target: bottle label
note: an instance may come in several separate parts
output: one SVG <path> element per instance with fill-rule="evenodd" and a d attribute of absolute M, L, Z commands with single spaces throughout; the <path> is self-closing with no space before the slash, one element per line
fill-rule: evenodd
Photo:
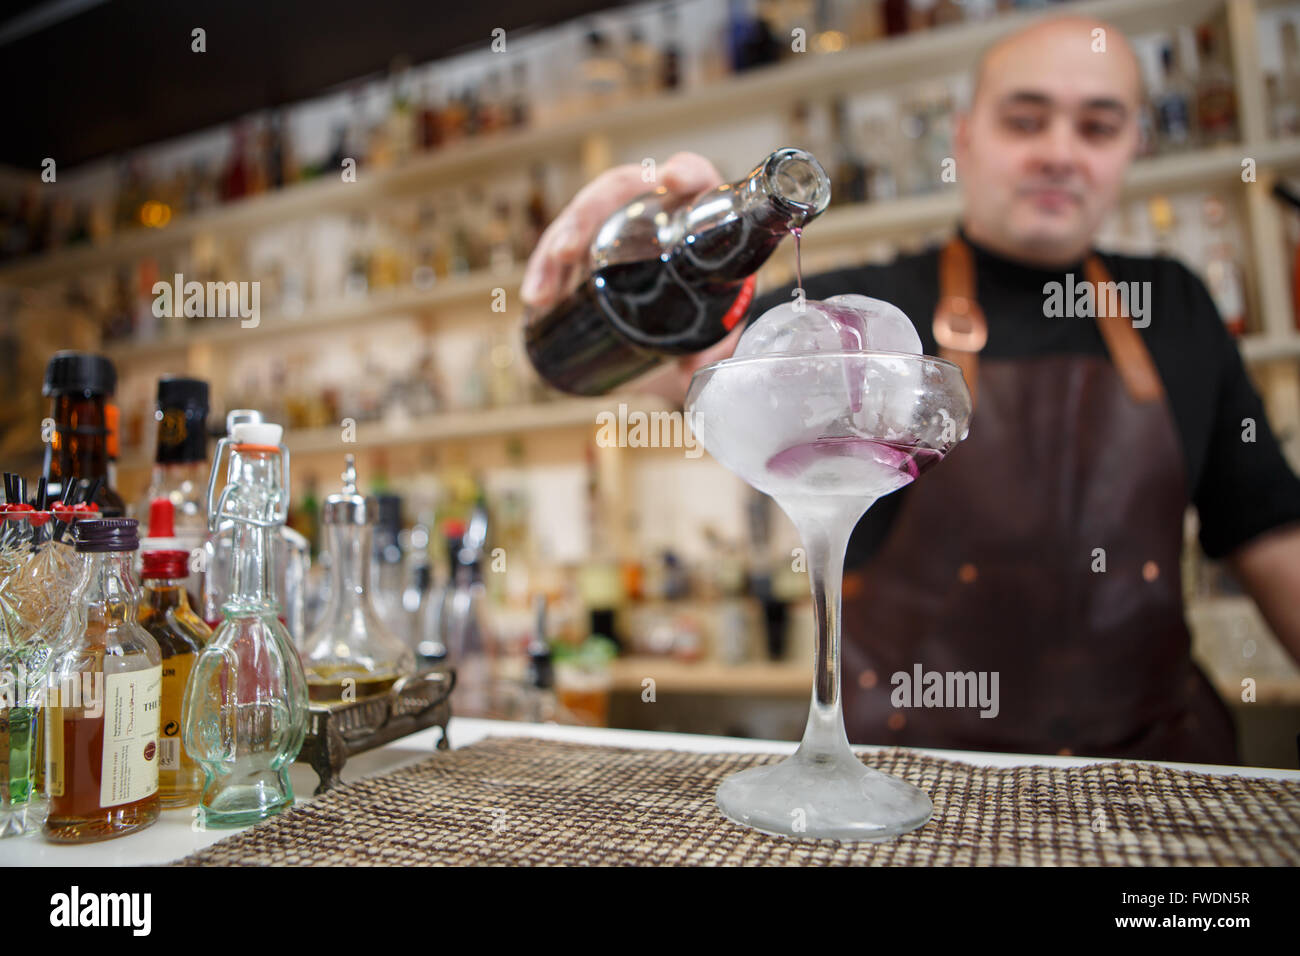
<path fill-rule="evenodd" d="M 148 669 L 105 675 L 105 690 L 100 805 L 105 808 L 138 801 L 158 791 L 158 739 L 161 704 L 162 667 L 155 666 Z"/>
<path fill-rule="evenodd" d="M 751 275 L 745 280 L 737 297 L 722 319 L 722 325 L 728 332 L 732 330 L 740 320 L 746 314 L 753 299 L 756 282 L 756 275 Z"/>
<path fill-rule="evenodd" d="M 162 666 L 161 711 L 158 742 L 159 752 L 159 771 L 175 771 L 181 769 L 181 724 L 183 700 L 188 679 L 195 660 L 195 655 L 186 653 L 175 655 L 164 660 Z"/>

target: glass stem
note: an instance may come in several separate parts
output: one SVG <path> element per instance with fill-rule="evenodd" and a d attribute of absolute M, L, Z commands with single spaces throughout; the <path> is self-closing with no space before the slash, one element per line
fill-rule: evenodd
<path fill-rule="evenodd" d="M 798 755 L 815 760 L 841 756 L 850 750 L 843 718 L 841 690 L 841 589 L 844 559 L 849 537 L 857 521 L 807 521 L 798 526 L 806 552 L 817 631 L 814 680 L 809 717 Z"/>

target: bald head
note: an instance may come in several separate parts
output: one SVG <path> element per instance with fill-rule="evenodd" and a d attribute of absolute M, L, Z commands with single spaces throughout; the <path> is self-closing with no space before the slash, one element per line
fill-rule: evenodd
<path fill-rule="evenodd" d="M 1117 28 L 1090 18 L 1067 16 L 1041 20 L 996 42 L 979 60 L 969 110 L 959 118 L 954 142 L 958 176 L 965 200 L 964 221 L 970 236 L 1009 256 L 1041 264 L 1057 265 L 1072 262 L 1086 253 L 1103 218 L 1117 202 L 1126 170 L 1136 152 L 1142 95 L 1139 65 L 1130 44 Z"/>
<path fill-rule="evenodd" d="M 971 99 L 972 106 L 986 86 L 986 77 L 1003 74 L 1009 64 L 1025 65 L 1036 62 L 1051 70 L 1067 69 L 1071 63 L 1083 59 L 1091 61 L 1098 58 L 1129 89 L 1135 105 L 1141 102 L 1143 95 L 1140 66 L 1132 46 L 1121 31 L 1105 22 L 1091 18 L 1069 15 L 1040 20 L 997 40 L 983 51 L 974 69 Z M 1056 59 L 1063 52 L 1066 56 L 1064 61 Z"/>

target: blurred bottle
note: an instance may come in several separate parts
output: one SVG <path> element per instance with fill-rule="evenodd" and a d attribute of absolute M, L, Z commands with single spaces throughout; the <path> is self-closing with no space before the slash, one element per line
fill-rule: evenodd
<path fill-rule="evenodd" d="M 677 12 L 673 3 L 666 3 L 663 9 L 663 46 L 659 58 L 658 84 L 660 89 L 671 91 L 680 88 L 683 84 L 682 56 L 680 44 Z"/>
<path fill-rule="evenodd" d="M 1185 149 L 1192 145 L 1194 137 L 1193 124 L 1194 89 L 1182 70 L 1176 51 L 1176 43 L 1170 42 L 1161 48 L 1161 75 L 1157 92 L 1153 99 L 1158 138 L 1162 151 L 1175 151 Z"/>
<path fill-rule="evenodd" d="M 1282 67 L 1272 86 L 1272 122 L 1274 136 L 1284 137 L 1300 134 L 1300 31 L 1295 20 L 1285 18 L 1281 25 Z"/>
<path fill-rule="evenodd" d="M 530 90 L 528 78 L 527 64 L 523 61 L 518 61 L 512 65 L 511 75 L 512 81 L 508 109 L 508 125 L 514 129 L 521 129 L 527 127 L 531 120 Z"/>
<path fill-rule="evenodd" d="M 1207 238 L 1205 268 L 1206 283 L 1223 321 L 1231 335 L 1238 337 L 1246 333 L 1247 328 L 1246 305 L 1242 270 L 1237 260 L 1235 248 L 1226 235 L 1227 209 L 1221 198 L 1210 196 L 1203 202 L 1202 217 Z"/>
<path fill-rule="evenodd" d="M 1197 31 L 1199 58 L 1199 68 L 1196 86 L 1196 122 L 1202 142 L 1207 145 L 1237 141 L 1238 129 L 1235 87 L 1232 71 L 1222 57 L 1215 33 L 1209 24 L 1203 24 Z"/>
<path fill-rule="evenodd" d="M 844 98 L 837 96 L 832 100 L 831 115 L 832 137 L 835 145 L 833 157 L 834 168 L 831 193 L 832 201 L 840 204 L 865 202 L 867 198 L 868 172 L 867 166 L 860 158 L 856 150 L 847 113 L 847 105 Z"/>
<path fill-rule="evenodd" d="M 623 50 L 623 60 L 626 65 L 628 90 L 633 97 L 642 97 L 650 95 L 656 91 L 659 78 L 657 74 L 658 59 L 652 46 L 645 40 L 644 33 L 638 25 L 634 24 L 629 27 L 627 37 Z"/>
<path fill-rule="evenodd" d="M 135 514 L 143 521 L 150 516 L 152 502 L 161 498 L 170 502 L 173 510 L 173 530 L 170 536 L 176 538 L 185 551 L 192 552 L 202 547 L 208 529 L 206 494 L 209 471 L 207 463 L 207 418 L 210 406 L 209 383 L 198 379 L 165 375 L 158 382 L 154 418 L 157 424 L 157 439 L 153 470 L 148 488 L 135 505 Z M 201 585 L 196 576 L 189 584 L 194 594 L 200 593 Z M 146 531 L 149 538 L 160 536 L 150 523 Z"/>
<path fill-rule="evenodd" d="M 585 37 L 581 73 L 585 107 L 588 111 L 606 108 L 617 103 L 625 94 L 627 89 L 627 75 L 625 66 L 618 58 L 604 33 L 593 29 Z"/>

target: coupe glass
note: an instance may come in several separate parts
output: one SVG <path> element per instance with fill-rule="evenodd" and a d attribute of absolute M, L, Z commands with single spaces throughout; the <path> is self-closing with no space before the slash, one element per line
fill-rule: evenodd
<path fill-rule="evenodd" d="M 729 819 L 765 832 L 796 837 L 878 841 L 888 839 L 923 825 L 933 813 L 929 796 L 908 783 L 865 766 L 850 748 L 844 725 L 841 695 L 841 582 L 847 541 L 860 516 L 880 497 L 907 484 L 936 463 L 966 435 L 972 403 L 959 367 L 942 359 L 897 352 L 844 351 L 766 354 L 726 360 L 699 369 L 692 380 L 686 404 L 688 418 L 700 441 L 716 460 L 777 502 L 795 524 L 806 551 L 818 635 L 810 714 L 801 744 L 791 758 L 731 775 L 719 787 L 716 804 Z"/>

